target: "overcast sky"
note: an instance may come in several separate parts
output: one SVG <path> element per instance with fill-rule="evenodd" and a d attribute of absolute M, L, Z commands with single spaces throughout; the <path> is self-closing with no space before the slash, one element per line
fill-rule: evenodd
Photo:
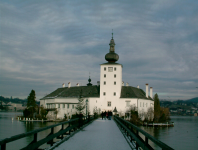
<path fill-rule="evenodd" d="M 92 82 L 95 86 L 100 79 L 100 64 L 105 63 L 105 54 L 109 52 L 109 43 L 111 38 L 112 28 L 114 33 L 114 38 L 116 45 L 115 50 L 119 57 L 118 63 L 123 64 L 123 82 L 128 82 L 130 86 L 140 86 L 145 92 L 145 84 L 148 83 L 150 87 L 153 87 L 153 94 L 158 93 L 160 99 L 166 99 L 170 100 L 181 99 L 189 99 L 198 96 L 198 64 L 198 0 L 193 0 L 108 0 L 52 0 L 0 0 L 0 90 L 0 95 L 7 97 L 11 97 L 27 98 L 32 89 L 35 89 L 37 100 L 50 93 L 65 84 L 71 82 L 72 87 L 79 83 L 86 86 L 90 71 Z"/>

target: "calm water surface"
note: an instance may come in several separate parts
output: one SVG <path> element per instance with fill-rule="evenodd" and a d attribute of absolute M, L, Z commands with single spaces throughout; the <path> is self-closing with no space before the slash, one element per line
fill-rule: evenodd
<path fill-rule="evenodd" d="M 141 128 L 150 134 L 168 145 L 173 148 L 177 150 L 198 150 L 198 117 L 186 116 L 172 116 L 171 118 L 174 123 L 175 127 L 161 127 L 157 128 L 149 127 L 139 127 Z M 19 115 L 23 114 L 18 112 L 17 113 L 11 112 L 0 112 L 0 139 L 2 139 L 6 138 L 33 130 L 55 124 L 55 122 L 21 122 L 16 119 L 15 119 L 12 122 L 12 118 L 15 118 Z M 30 143 L 33 139 L 33 136 L 29 136 L 21 139 L 14 142 L 8 143 L 7 146 L 6 146 L 8 150 L 15 150 L 20 149 L 24 147 Z M 41 132 L 38 136 L 38 140 L 43 138 L 47 136 L 50 132 L 50 128 L 49 130 Z M 150 142 L 154 148 L 155 149 L 159 149 L 158 147 Z M 50 146 L 46 144 L 40 148 L 44 148 Z M 61 128 L 60 127 L 56 128 L 55 127 L 55 132 L 59 130 Z"/>
<path fill-rule="evenodd" d="M 198 117 L 190 116 L 171 116 L 171 121 L 174 122 L 174 127 L 160 127 L 156 128 L 150 127 L 140 127 L 144 130 L 156 138 L 168 145 L 174 149 L 179 150 L 198 150 Z M 161 149 L 154 145 L 153 143 L 153 147 L 156 149 Z"/>
<path fill-rule="evenodd" d="M 0 112 L 0 139 L 8 138 L 15 135 L 28 132 L 30 131 L 44 127 L 55 124 L 55 122 L 22 122 L 17 120 L 16 117 L 22 115 L 22 113 L 20 112 Z M 29 136 L 13 142 L 7 144 L 6 147 L 7 150 L 15 150 L 20 149 L 26 146 L 33 140 L 33 136 Z M 48 129 L 38 134 L 38 140 L 46 137 L 51 131 L 52 130 Z M 50 146 L 46 144 L 45 144 L 40 147 L 41 148 L 45 148 Z M 61 127 L 57 127 L 53 130 L 56 132 L 59 130 L 60 130 Z M 12 119 L 12 118 L 14 118 L 13 122 Z"/>

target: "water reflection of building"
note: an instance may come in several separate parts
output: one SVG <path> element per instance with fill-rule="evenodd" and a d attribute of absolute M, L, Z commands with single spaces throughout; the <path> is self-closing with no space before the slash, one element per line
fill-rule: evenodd
<path fill-rule="evenodd" d="M 153 95 L 153 90 L 150 86 L 150 97 L 149 94 L 149 86 L 150 85 L 146 84 L 146 94 L 141 88 L 140 90 L 139 86 L 135 87 L 129 86 L 128 82 L 125 85 L 122 79 L 122 71 L 123 65 L 115 62 L 119 59 L 119 55 L 115 53 L 115 43 L 113 37 L 113 32 L 112 34 L 112 38 L 110 41 L 110 47 L 109 52 L 105 56 L 107 63 L 100 64 L 100 83 L 98 80 L 97 85 L 92 85 L 90 77 L 87 86 L 80 86 L 77 82 L 76 86 L 72 87 L 69 81 L 67 88 L 63 83 L 62 87 L 57 89 L 51 93 L 40 99 L 40 105 L 43 106 L 49 110 L 48 116 L 53 116 L 53 112 L 55 109 L 58 110 L 57 118 L 63 118 L 65 114 L 70 116 L 76 113 L 75 106 L 77 105 L 80 92 L 82 90 L 82 95 L 85 100 L 88 100 L 88 108 L 90 113 L 93 114 L 95 111 L 99 113 L 102 111 L 108 110 L 112 111 L 117 107 L 118 113 L 123 113 L 133 105 L 137 108 L 138 112 L 143 114 L 147 112 L 149 108 L 154 106 Z"/>

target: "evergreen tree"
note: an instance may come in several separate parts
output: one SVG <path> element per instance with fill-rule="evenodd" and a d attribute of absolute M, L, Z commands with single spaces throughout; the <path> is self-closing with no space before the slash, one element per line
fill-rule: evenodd
<path fill-rule="evenodd" d="M 76 107 L 75 107 L 78 113 L 79 114 L 83 114 L 83 110 L 85 109 L 84 99 L 82 97 L 82 91 L 81 89 L 80 94 L 78 99 L 78 103 Z"/>
<path fill-rule="evenodd" d="M 160 115 L 160 104 L 157 92 L 154 96 L 154 121 L 157 122 L 159 121 Z"/>
<path fill-rule="evenodd" d="M 31 115 L 29 117 L 33 118 L 33 115 L 36 111 L 36 105 L 37 107 L 36 102 L 36 97 L 35 92 L 36 91 L 32 90 L 27 99 L 27 109 L 29 110 L 30 114 Z"/>
<path fill-rule="evenodd" d="M 27 108 L 34 107 L 36 107 L 36 97 L 35 92 L 36 91 L 32 90 L 27 99 Z"/>

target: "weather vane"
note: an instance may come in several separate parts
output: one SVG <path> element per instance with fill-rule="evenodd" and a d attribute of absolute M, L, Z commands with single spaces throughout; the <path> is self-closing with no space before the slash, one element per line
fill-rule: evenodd
<path fill-rule="evenodd" d="M 113 28 L 112 30 L 112 40 L 113 38 Z"/>

